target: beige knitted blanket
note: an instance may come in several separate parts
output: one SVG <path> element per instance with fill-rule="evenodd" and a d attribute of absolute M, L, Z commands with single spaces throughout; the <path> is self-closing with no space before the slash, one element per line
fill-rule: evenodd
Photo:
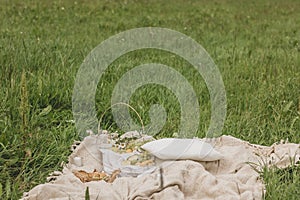
<path fill-rule="evenodd" d="M 52 176 L 48 178 L 50 182 L 36 186 L 22 197 L 25 200 L 66 199 L 85 199 L 86 188 L 89 187 L 90 199 L 118 200 L 125 199 L 135 200 L 150 199 L 179 199 L 232 200 L 238 199 L 251 200 L 257 200 L 262 199 L 265 191 L 263 180 L 260 177 L 259 171 L 265 166 L 269 167 L 274 165 L 281 168 L 300 162 L 300 144 L 296 144 L 285 142 L 276 143 L 271 146 L 265 146 L 255 145 L 230 136 L 222 136 L 212 141 L 214 148 L 223 155 L 223 159 L 216 161 L 197 162 L 191 160 L 169 161 L 162 162 L 156 170 L 151 173 L 137 177 L 119 177 L 112 183 L 108 183 L 104 181 L 94 181 L 83 183 L 71 172 L 75 170 L 84 170 L 88 172 L 96 170 L 101 171 L 103 168 L 101 161 L 101 154 L 95 142 L 95 136 L 91 135 L 86 137 L 75 149 L 69 157 L 69 163 L 64 167 L 62 172 L 54 172 Z M 83 167 L 74 166 L 74 157 L 82 157 Z"/>

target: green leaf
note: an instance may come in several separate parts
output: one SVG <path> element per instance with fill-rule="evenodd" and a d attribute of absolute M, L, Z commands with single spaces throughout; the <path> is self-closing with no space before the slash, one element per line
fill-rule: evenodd
<path fill-rule="evenodd" d="M 3 192 L 2 185 L 0 182 L 0 197 L 1 197 Z"/>
<path fill-rule="evenodd" d="M 5 189 L 6 193 L 6 198 L 9 199 L 11 195 L 11 185 L 9 179 L 6 180 L 6 185 Z"/>
<path fill-rule="evenodd" d="M 40 116 L 44 116 L 50 113 L 52 109 L 52 107 L 53 106 L 49 105 L 47 107 L 42 110 L 39 114 Z"/>
<path fill-rule="evenodd" d="M 89 189 L 89 187 L 87 187 L 85 193 L 85 200 L 90 200 Z"/>
<path fill-rule="evenodd" d="M 291 101 L 284 107 L 283 112 L 285 112 L 289 111 L 291 106 L 293 105 L 293 101 Z"/>
<path fill-rule="evenodd" d="M 11 166 L 16 164 L 19 160 L 19 158 L 12 158 L 8 160 L 7 159 L 6 164 L 7 166 Z"/>

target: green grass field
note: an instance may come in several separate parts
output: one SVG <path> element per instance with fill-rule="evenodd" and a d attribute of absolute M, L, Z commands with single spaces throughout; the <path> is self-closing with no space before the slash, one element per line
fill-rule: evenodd
<path fill-rule="evenodd" d="M 0 0 L 0 178 L 0 199 L 19 199 L 23 192 L 45 181 L 48 173 L 61 169 L 61 162 L 65 161 L 70 153 L 70 145 L 79 138 L 72 120 L 72 94 L 76 73 L 87 54 L 102 41 L 115 34 L 132 28 L 153 26 L 169 28 L 183 33 L 191 37 L 204 47 L 211 56 L 221 72 L 226 89 L 227 99 L 227 117 L 223 132 L 254 143 L 268 145 L 286 138 L 295 143 L 300 143 L 300 0 L 244 0 L 240 1 L 222 0 L 186 1 L 182 0 L 168 1 L 92 1 L 80 0 L 75 2 L 70 0 L 49 2 L 28 0 L 20 1 Z M 186 70 L 189 64 L 179 57 L 163 51 L 148 49 L 127 54 L 121 57 L 112 64 L 99 83 L 96 98 L 97 111 L 100 116 L 110 105 L 110 97 L 115 85 L 122 74 L 140 64 L 154 62 L 161 63 L 171 66 L 184 75 L 195 90 L 199 98 L 201 120 L 198 136 L 203 137 L 209 124 L 210 114 L 209 94 L 201 75 L 195 75 L 194 70 Z M 137 109 L 145 123 L 149 122 L 148 110 L 153 103 L 161 103 L 168 112 L 168 120 L 158 137 L 170 136 L 177 131 L 180 117 L 180 108 L 175 96 L 164 87 L 151 85 L 140 88 L 133 96 L 130 104 Z M 267 189 L 266 199 L 298 199 L 300 195 L 300 167 L 294 167 L 286 170 L 271 169 L 265 170 L 263 174 Z M 113 131 L 118 129 L 113 121 L 112 114 L 108 112 L 101 123 L 102 127 Z"/>

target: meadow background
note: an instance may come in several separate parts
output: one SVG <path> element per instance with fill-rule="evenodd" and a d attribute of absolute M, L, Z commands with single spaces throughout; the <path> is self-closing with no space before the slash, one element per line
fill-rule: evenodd
<path fill-rule="evenodd" d="M 194 1 L 190 0 L 154 1 L 96 1 L 90 0 L 67 1 L 0 0 L 0 179 L 0 199 L 19 199 L 22 193 L 45 181 L 50 172 L 61 169 L 61 163 L 66 161 L 69 154 L 70 145 L 79 138 L 72 120 L 72 91 L 77 70 L 88 53 L 102 41 L 115 34 L 132 28 L 152 26 L 170 28 L 190 36 L 205 48 L 217 65 L 223 77 L 227 95 L 227 117 L 223 133 L 263 145 L 270 145 L 284 138 L 295 143 L 300 143 L 300 1 L 296 0 L 211 0 Z M 179 57 L 163 51 L 148 49 L 127 54 L 121 57 L 111 65 L 99 83 L 96 98 L 97 111 L 100 116 L 110 105 L 110 96 L 117 81 L 125 72 L 142 63 L 157 62 L 171 66 L 183 74 L 194 88 L 199 98 L 201 119 L 198 136 L 203 137 L 209 124 L 210 114 L 209 94 L 202 78 L 193 71 L 188 63 Z M 168 112 L 167 122 L 158 137 L 168 137 L 178 130 L 180 107 L 174 95 L 164 87 L 155 85 L 148 85 L 141 88 L 132 96 L 130 104 L 139 112 L 145 124 L 149 122 L 148 110 L 153 103 L 161 103 Z M 297 199 L 300 195 L 300 167 L 291 167 L 285 170 L 266 169 L 262 174 L 267 186 L 266 199 Z M 118 130 L 109 111 L 101 123 L 103 128 L 113 131 Z"/>

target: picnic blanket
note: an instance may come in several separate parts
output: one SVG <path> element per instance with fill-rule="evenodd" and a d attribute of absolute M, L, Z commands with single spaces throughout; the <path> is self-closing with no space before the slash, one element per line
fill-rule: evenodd
<path fill-rule="evenodd" d="M 95 170 L 99 171 L 103 170 L 102 156 L 96 143 L 95 135 L 86 136 L 82 142 L 78 142 L 73 145 L 73 152 L 69 157 L 69 162 L 64 167 L 62 172 L 54 172 L 48 179 L 48 183 L 38 185 L 28 192 L 23 195 L 23 200 L 68 199 L 85 199 L 86 188 L 89 188 L 90 199 L 119 200 L 124 199 L 135 200 L 158 199 L 179 199 L 229 200 L 242 199 L 246 200 L 251 199 L 259 200 L 263 198 L 265 191 L 264 184 L 259 172 L 265 167 L 276 166 L 280 168 L 284 168 L 292 164 L 300 163 L 300 144 L 290 143 L 286 141 L 282 141 L 269 146 L 263 146 L 250 143 L 231 136 L 221 136 L 210 141 L 216 151 L 223 155 L 222 159 L 215 161 L 195 161 L 191 160 L 161 161 L 153 172 L 136 177 L 118 177 L 113 183 L 109 183 L 102 181 L 81 182 L 80 179 L 73 174 L 73 170 L 84 170 L 90 172 Z M 74 157 L 82 157 L 82 166 L 80 167 L 74 164 Z"/>

